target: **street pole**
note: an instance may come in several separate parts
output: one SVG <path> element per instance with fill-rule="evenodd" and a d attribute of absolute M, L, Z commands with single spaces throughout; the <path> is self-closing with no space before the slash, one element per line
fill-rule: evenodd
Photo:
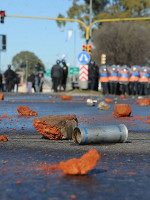
<path fill-rule="evenodd" d="M 74 30 L 73 29 L 74 33 L 74 65 L 76 68 L 76 31 Z"/>
<path fill-rule="evenodd" d="M 1 49 L 0 51 L 0 73 L 1 71 Z"/>
<path fill-rule="evenodd" d="M 90 13 L 89 22 L 89 26 L 92 22 L 92 0 L 90 0 Z M 92 29 L 90 29 L 90 40 L 92 36 Z"/>
<path fill-rule="evenodd" d="M 28 72 L 28 62 L 26 58 L 26 82 L 27 84 Z"/>

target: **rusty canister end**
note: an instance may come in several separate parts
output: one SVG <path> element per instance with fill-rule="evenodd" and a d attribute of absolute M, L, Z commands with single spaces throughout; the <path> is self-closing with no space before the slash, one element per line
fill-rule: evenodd
<path fill-rule="evenodd" d="M 73 139 L 76 144 L 80 144 L 81 142 L 81 132 L 79 128 L 77 126 L 74 130 L 73 135 Z"/>

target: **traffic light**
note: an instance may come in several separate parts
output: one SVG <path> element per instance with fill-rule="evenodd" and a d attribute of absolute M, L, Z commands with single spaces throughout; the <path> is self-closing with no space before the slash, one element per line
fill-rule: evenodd
<path fill-rule="evenodd" d="M 90 54 L 92 54 L 92 45 L 87 45 L 87 52 Z"/>
<path fill-rule="evenodd" d="M 102 54 L 101 57 L 101 64 L 106 64 L 106 54 Z"/>
<path fill-rule="evenodd" d="M 82 51 L 87 51 L 87 44 L 83 44 L 85 45 L 82 45 Z"/>
<path fill-rule="evenodd" d="M 2 10 L 0 12 L 1 19 L 1 23 L 4 23 L 5 12 L 6 11 Z"/>
<path fill-rule="evenodd" d="M 6 35 L 2 35 L 2 50 L 6 50 Z"/>

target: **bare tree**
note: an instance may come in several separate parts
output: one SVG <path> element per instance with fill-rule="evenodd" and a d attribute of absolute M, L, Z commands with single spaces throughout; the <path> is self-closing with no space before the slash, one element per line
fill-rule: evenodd
<path fill-rule="evenodd" d="M 94 35 L 93 43 L 95 47 L 94 51 L 93 52 L 93 57 L 100 65 L 100 58 L 101 54 L 105 53 L 107 56 L 107 64 L 110 65 L 114 64 L 123 65 L 125 64 L 129 66 L 136 65 L 142 65 L 149 64 L 150 60 L 150 26 L 142 23 L 124 22 L 117 22 L 115 23 L 111 23 L 103 24 L 99 30 L 95 30 Z"/>

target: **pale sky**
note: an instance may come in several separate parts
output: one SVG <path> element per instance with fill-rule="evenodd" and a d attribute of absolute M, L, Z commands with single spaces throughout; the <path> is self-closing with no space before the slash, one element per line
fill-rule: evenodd
<path fill-rule="evenodd" d="M 57 59 L 61 59 L 62 55 L 66 55 L 66 59 L 67 63 L 70 63 L 70 66 L 79 65 L 77 60 L 78 55 L 82 50 L 82 46 L 85 42 L 85 39 L 81 38 L 81 33 L 78 26 L 78 22 L 67 22 L 66 26 L 62 28 L 59 28 L 56 23 L 57 22 L 52 20 L 34 19 L 30 19 L 9 17 L 5 17 L 5 21 L 4 24 L 0 23 L 0 34 L 3 34 L 7 36 L 7 50 L 0 53 L 1 54 L 0 58 L 1 70 L 3 71 L 7 69 L 7 65 L 11 63 L 13 56 L 14 56 L 22 51 L 29 51 L 33 53 L 40 58 L 45 65 L 46 69 L 49 69 L 55 63 Z M 57 18 L 58 14 L 61 13 L 67 17 L 66 12 L 68 8 L 72 6 L 72 0 L 9 0 L 0 0 L 0 10 L 5 10 L 6 15 L 34 16 L 39 17 L 48 17 Z M 71 28 L 73 31 L 72 35 L 69 41 L 66 42 L 67 32 Z"/>

